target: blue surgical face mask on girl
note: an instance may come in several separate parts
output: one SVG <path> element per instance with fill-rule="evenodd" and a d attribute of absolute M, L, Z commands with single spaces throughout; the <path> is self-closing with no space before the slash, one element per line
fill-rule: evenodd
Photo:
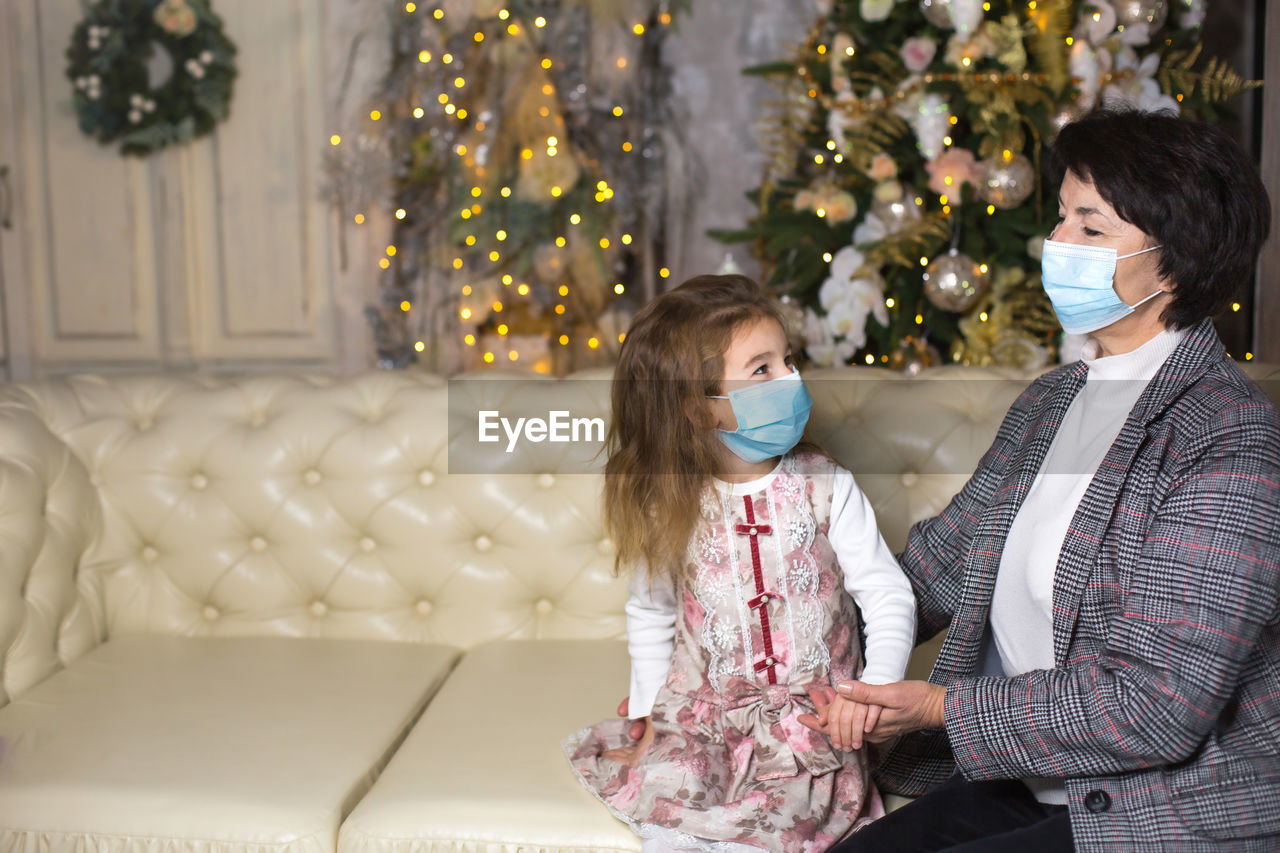
<path fill-rule="evenodd" d="M 1124 303 L 1114 291 L 1114 275 L 1117 261 L 1162 248 L 1157 246 L 1120 256 L 1115 249 L 1066 243 L 1045 239 L 1041 263 L 1043 285 L 1064 330 L 1072 334 L 1086 334 L 1106 327 L 1132 313 L 1139 306 L 1166 291 L 1158 290 L 1132 305 Z"/>
<path fill-rule="evenodd" d="M 717 430 L 719 437 L 732 453 L 749 463 L 761 462 L 789 451 L 800 442 L 812 405 L 812 399 L 798 372 L 793 370 L 791 374 L 771 380 L 755 383 L 731 391 L 726 395 L 709 397 L 713 399 L 728 399 L 737 423 L 737 430 Z"/>

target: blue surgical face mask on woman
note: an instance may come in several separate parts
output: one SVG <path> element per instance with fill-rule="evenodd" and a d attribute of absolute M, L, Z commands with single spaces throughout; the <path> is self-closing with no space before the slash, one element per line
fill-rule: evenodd
<path fill-rule="evenodd" d="M 1120 256 L 1115 249 L 1066 243 L 1045 239 L 1041 263 L 1043 285 L 1064 330 L 1072 334 L 1086 334 L 1106 327 L 1134 312 L 1137 307 L 1166 291 L 1158 290 L 1132 305 L 1124 303 L 1114 291 L 1114 275 L 1117 261 L 1162 248 L 1157 246 Z"/>
<path fill-rule="evenodd" d="M 747 462 L 754 463 L 787 453 L 800 441 L 812 406 L 812 400 L 797 370 L 788 375 L 736 389 L 723 396 L 711 396 L 710 399 L 728 399 L 737 423 L 737 430 L 717 430 L 719 437 L 731 452 Z"/>

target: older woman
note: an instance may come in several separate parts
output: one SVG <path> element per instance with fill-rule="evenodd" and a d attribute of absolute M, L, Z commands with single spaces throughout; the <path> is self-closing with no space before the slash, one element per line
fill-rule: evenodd
<path fill-rule="evenodd" d="M 971 480 L 939 516 L 914 526 L 900 559 L 920 602 L 920 639 L 949 630 L 929 682 L 839 685 L 842 693 L 883 709 L 867 741 L 890 741 L 877 772 L 883 789 L 922 797 L 849 838 L 838 850 L 1280 850 L 1280 418 L 1275 407 L 1226 354 L 1210 320 L 1249 277 L 1269 225 L 1269 202 L 1252 163 L 1226 135 L 1211 125 L 1155 114 L 1099 111 L 1063 128 L 1050 158 L 1061 180 L 1059 222 L 1045 246 L 1042 267 L 1045 288 L 1066 331 L 1091 334 L 1083 359 L 1038 378 L 1016 401 Z M 864 734 L 823 711 L 814 722 L 844 746 L 860 746 Z"/>

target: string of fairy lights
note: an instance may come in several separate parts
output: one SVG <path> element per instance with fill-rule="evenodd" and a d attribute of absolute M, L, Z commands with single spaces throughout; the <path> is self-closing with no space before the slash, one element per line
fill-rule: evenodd
<path fill-rule="evenodd" d="M 409 86 L 410 104 L 396 102 L 395 97 L 371 107 L 367 118 L 375 129 L 393 117 L 412 117 L 425 137 L 434 122 L 447 122 L 450 142 L 443 180 L 450 202 L 448 207 L 430 210 L 448 232 L 448 256 L 431 259 L 452 283 L 451 316 L 468 365 L 517 364 L 548 374 L 556 368 L 555 346 L 568 353 L 575 339 L 590 352 L 609 348 L 611 337 L 622 343 L 626 330 L 595 328 L 605 306 L 619 301 L 643 271 L 627 253 L 636 253 L 645 237 L 643 222 L 617 206 L 618 196 L 631 194 L 617 185 L 639 167 L 607 175 L 604 166 L 618 158 L 651 159 L 646 140 L 632 138 L 631 111 L 644 106 L 617 98 L 602 115 L 620 125 L 610 146 L 584 150 L 581 128 L 568 126 L 556 78 L 566 60 L 557 56 L 552 4 L 512 3 L 513 8 L 496 6 L 484 14 L 470 8 L 466 21 L 449 20 L 451 4 L 403 3 L 405 32 L 422 32 L 430 25 L 453 26 L 453 38 L 470 37 L 464 48 L 447 39 L 416 52 L 421 71 L 414 84 L 432 80 L 435 92 Z M 543 81 L 527 103 L 536 105 L 536 115 L 521 116 L 524 128 L 536 127 L 510 153 L 507 172 L 501 172 L 501 153 L 488 149 L 493 123 L 509 120 L 492 101 L 494 86 L 474 81 L 476 49 L 499 51 L 512 45 L 537 51 L 529 71 Z M 419 211 L 402 197 L 394 211 L 393 236 L 376 264 L 386 274 L 406 251 L 398 223 L 412 222 Z M 664 1 L 644 20 L 628 22 L 631 39 L 653 37 L 652 28 L 668 28 L 673 18 Z M 545 212 L 520 232 L 505 220 L 507 210 L 530 202 Z M 402 286 L 401 299 L 392 301 L 406 330 L 418 304 L 410 288 Z M 591 252 L 605 278 L 583 285 L 583 265 L 573 263 L 583 252 Z M 638 63 L 625 44 L 612 63 L 620 74 Z M 408 337 L 418 355 L 428 350 L 431 338 L 420 326 Z M 357 227 L 371 223 L 368 209 L 345 212 Z M 671 276 L 666 265 L 650 270 L 661 281 Z M 334 149 L 347 143 L 334 131 L 328 141 Z M 599 289 L 588 296 L 573 293 L 583 286 Z"/>

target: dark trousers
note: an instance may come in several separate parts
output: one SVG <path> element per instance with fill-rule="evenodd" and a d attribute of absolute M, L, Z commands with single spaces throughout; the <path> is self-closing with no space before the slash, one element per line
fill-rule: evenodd
<path fill-rule="evenodd" d="M 957 774 L 941 786 L 856 832 L 832 849 L 832 853 L 937 853 L 943 850 L 958 853 L 1071 853 L 1073 844 L 1067 807 L 1039 803 L 1022 782 L 1014 780 L 970 782 Z"/>

